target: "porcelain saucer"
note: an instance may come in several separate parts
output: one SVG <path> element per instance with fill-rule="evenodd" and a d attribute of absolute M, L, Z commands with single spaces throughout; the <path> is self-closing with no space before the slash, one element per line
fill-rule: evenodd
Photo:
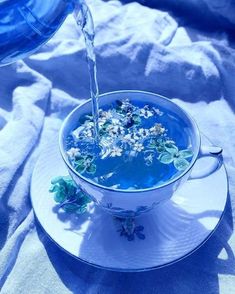
<path fill-rule="evenodd" d="M 88 206 L 88 211 L 82 215 L 69 214 L 60 209 L 53 200 L 53 196 L 49 193 L 50 179 L 56 176 L 69 174 L 60 155 L 58 146 L 51 144 L 44 150 L 37 163 L 33 173 L 31 185 L 31 199 L 33 208 L 38 221 L 53 241 L 69 254 L 82 261 L 94 266 L 116 271 L 142 271 L 156 269 L 176 262 L 189 255 L 199 248 L 211 235 L 221 220 L 227 199 L 227 178 L 224 164 L 213 174 L 202 179 L 194 180 L 188 180 L 173 196 L 170 200 L 158 206 L 150 212 L 136 219 L 136 226 L 140 228 L 145 238 L 136 237 L 131 241 L 120 235 L 121 224 L 111 216 L 92 204 Z M 195 169 L 209 163 L 210 159 L 205 158 L 196 164 Z"/>

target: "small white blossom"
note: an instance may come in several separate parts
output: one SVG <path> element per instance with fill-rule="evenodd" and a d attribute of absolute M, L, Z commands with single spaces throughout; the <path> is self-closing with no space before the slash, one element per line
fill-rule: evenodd
<path fill-rule="evenodd" d="M 80 150 L 81 149 L 77 148 L 72 147 L 71 149 L 67 151 L 67 156 L 68 154 L 69 158 L 74 159 L 75 157 L 76 156 L 80 154 Z"/>
<path fill-rule="evenodd" d="M 130 104 L 129 99 L 124 99 L 126 100 L 122 102 L 121 109 L 126 110 L 124 111 L 129 110 L 127 109 L 131 107 L 132 108 L 133 107 L 131 103 Z"/>
<path fill-rule="evenodd" d="M 108 111 L 101 111 L 99 116 L 101 117 L 99 118 L 106 119 L 107 120 L 112 119 L 113 115 L 111 111 L 110 110 Z"/>
<path fill-rule="evenodd" d="M 145 137 L 149 135 L 149 130 L 148 129 L 141 128 L 138 130 L 138 134 L 141 136 L 139 137 Z"/>
<path fill-rule="evenodd" d="M 114 147 L 113 148 L 110 153 L 111 158 L 112 157 L 121 156 L 122 154 L 122 149 L 116 146 Z"/>
<path fill-rule="evenodd" d="M 153 112 L 149 110 L 148 106 L 146 106 L 140 110 L 140 116 L 141 116 L 147 119 L 148 118 L 152 116 L 153 116 Z"/>
<path fill-rule="evenodd" d="M 135 143 L 133 147 L 133 150 L 139 152 L 141 152 L 144 148 L 143 144 L 141 143 Z"/>
<path fill-rule="evenodd" d="M 164 113 L 157 108 L 153 107 L 153 110 L 157 115 L 162 116 L 163 114 Z"/>
<path fill-rule="evenodd" d="M 128 144 L 132 143 L 132 139 L 130 134 L 126 134 L 122 139 L 122 140 L 124 143 L 128 143 Z"/>
<path fill-rule="evenodd" d="M 108 129 L 108 132 L 111 137 L 114 136 L 124 135 L 125 133 L 125 131 L 123 127 L 118 125 L 110 125 Z"/>
<path fill-rule="evenodd" d="M 84 130 L 82 134 L 84 135 L 82 136 L 89 137 L 93 137 L 93 134 L 91 129 L 89 128 L 88 128 Z"/>
<path fill-rule="evenodd" d="M 140 138 L 137 134 L 134 133 L 130 134 L 131 133 L 127 134 L 123 137 L 122 141 L 131 145 L 131 144 L 135 144 Z"/>
<path fill-rule="evenodd" d="M 154 135 L 159 135 L 164 133 L 165 132 L 165 128 L 161 126 L 163 125 L 159 124 L 156 124 L 151 128 L 150 129 L 150 133 Z"/>
<path fill-rule="evenodd" d="M 120 126 L 121 125 L 120 120 L 116 118 L 112 118 L 112 125 L 115 126 Z"/>
<path fill-rule="evenodd" d="M 101 118 L 98 122 L 99 128 L 102 128 L 105 123 L 106 123 L 106 119 L 102 120 Z"/>

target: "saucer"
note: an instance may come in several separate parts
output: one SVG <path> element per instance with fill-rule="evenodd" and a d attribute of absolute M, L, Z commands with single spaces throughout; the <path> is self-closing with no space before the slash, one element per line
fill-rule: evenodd
<path fill-rule="evenodd" d="M 117 271 L 143 271 L 155 269 L 172 264 L 191 254 L 201 246 L 212 234 L 222 217 L 227 198 L 227 178 L 224 164 L 217 171 L 203 179 L 189 180 L 176 192 L 170 200 L 158 206 L 150 212 L 141 216 L 136 219 L 136 227 L 141 227 L 141 233 L 145 238 L 135 238 L 131 241 L 120 234 L 121 228 L 121 223 L 108 214 L 104 212 L 93 204 L 89 204 L 87 212 L 82 215 L 69 214 L 60 209 L 49 192 L 50 182 L 53 177 L 60 175 L 69 175 L 59 152 L 59 147 L 52 144 L 45 148 L 36 165 L 33 173 L 31 185 L 31 200 L 36 217 L 45 231 L 56 244 L 68 253 L 81 261 L 100 268 Z M 200 165 L 210 164 L 211 158 L 203 158 L 196 163 L 195 169 L 201 168 Z"/>

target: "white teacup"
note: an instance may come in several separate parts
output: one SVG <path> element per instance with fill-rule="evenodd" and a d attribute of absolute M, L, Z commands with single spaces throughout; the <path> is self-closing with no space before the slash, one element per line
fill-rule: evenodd
<path fill-rule="evenodd" d="M 91 112 L 91 99 L 74 109 L 66 118 L 61 128 L 59 138 L 59 142 L 61 154 L 67 166 L 69 173 L 75 182 L 84 192 L 88 194 L 95 203 L 106 211 L 118 217 L 135 217 L 145 212 L 149 211 L 157 205 L 171 198 L 174 192 L 186 181 L 193 178 L 201 178 L 207 176 L 216 171 L 221 164 L 222 160 L 222 149 L 219 147 L 207 146 L 201 146 L 200 132 L 194 120 L 180 107 L 165 97 L 155 94 L 147 92 L 130 90 L 118 91 L 104 94 L 99 96 L 99 103 L 100 107 L 110 105 L 117 100 L 121 100 L 127 97 L 130 101 L 139 101 L 153 104 L 156 100 L 156 107 L 164 108 L 173 111 L 176 115 L 182 119 L 187 127 L 187 131 L 190 137 L 192 144 L 193 157 L 187 169 L 174 178 L 157 187 L 135 190 L 126 190 L 107 187 L 96 183 L 80 174 L 76 171 L 69 161 L 66 152 L 66 146 L 65 141 L 70 132 L 76 128 L 79 118 L 85 114 Z M 194 165 L 198 159 L 205 156 L 211 156 L 217 159 L 209 167 L 204 167 L 203 171 L 195 172 L 190 177 Z"/>

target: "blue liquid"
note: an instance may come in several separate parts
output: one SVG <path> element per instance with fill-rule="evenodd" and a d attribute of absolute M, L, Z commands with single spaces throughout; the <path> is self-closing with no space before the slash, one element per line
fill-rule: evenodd
<path fill-rule="evenodd" d="M 74 8 L 74 4 L 75 0 L 0 0 L 0 66 L 11 63 L 19 59 L 21 59 L 33 53 L 39 47 L 52 37 L 63 22 L 68 14 L 72 12 Z"/>
<path fill-rule="evenodd" d="M 173 179 L 182 173 L 184 170 L 178 170 L 173 163 L 168 164 L 164 164 L 157 159 L 160 153 L 156 153 L 153 161 L 151 165 L 146 165 L 144 152 L 146 149 L 138 153 L 138 155 L 131 157 L 127 160 L 124 151 L 122 156 L 101 158 L 100 153 L 95 151 L 94 145 L 81 142 L 81 140 L 77 141 L 70 135 L 67 139 L 67 150 L 73 147 L 85 150 L 96 156 L 93 162 L 96 166 L 96 170 L 93 174 L 85 171 L 80 173 L 85 177 L 100 185 L 119 189 L 134 190 L 150 188 L 159 186 Z M 160 116 L 155 115 L 148 119 L 142 119 L 142 124 L 137 128 L 151 128 L 154 124 L 159 123 L 166 129 L 167 138 L 169 138 L 174 141 L 179 150 L 192 150 L 192 143 L 188 128 L 184 121 L 174 113 L 166 109 L 161 108 L 159 110 L 164 114 Z M 145 105 L 132 101 L 132 104 L 141 108 Z M 84 119 L 83 117 L 78 123 L 77 127 L 82 126 Z M 190 165 L 192 159 L 191 155 L 187 160 Z"/>

